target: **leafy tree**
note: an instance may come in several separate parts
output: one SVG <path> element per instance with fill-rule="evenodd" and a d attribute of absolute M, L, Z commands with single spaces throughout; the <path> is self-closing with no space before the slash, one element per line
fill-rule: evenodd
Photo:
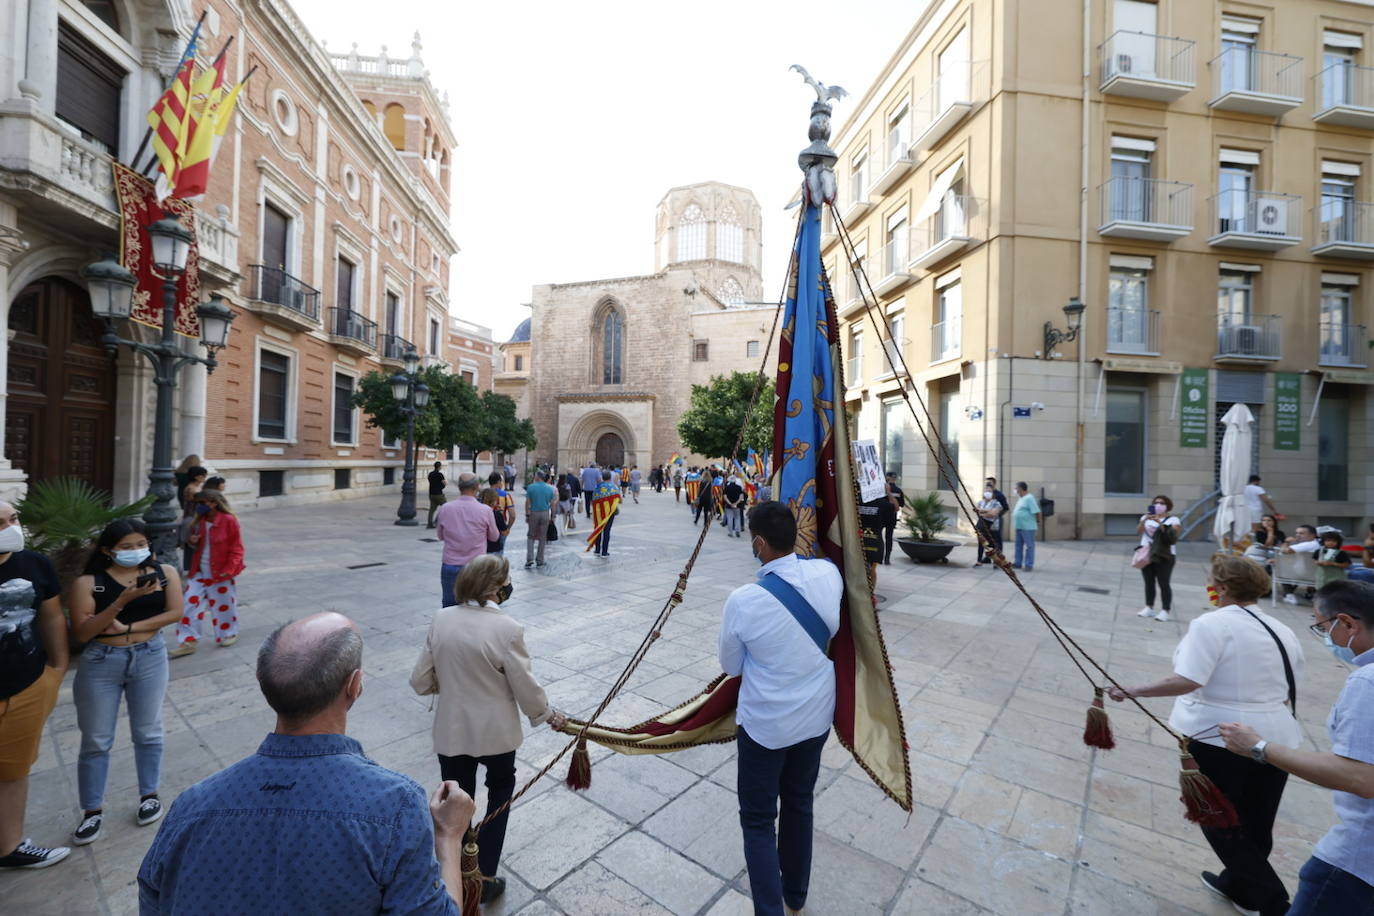
<path fill-rule="evenodd" d="M 420 447 L 446 450 L 458 442 L 465 442 L 474 430 L 476 414 L 480 411 L 480 400 L 475 387 L 460 377 L 450 374 L 445 366 L 437 365 L 419 369 L 416 377 L 430 388 L 430 404 L 415 417 L 416 444 Z M 352 400 L 353 406 L 364 410 L 369 428 L 381 428 L 390 439 L 405 439 L 406 419 L 401 404 L 393 398 L 390 385 L 391 373 L 373 370 L 361 378 Z"/>
<path fill-rule="evenodd" d="M 523 449 L 533 449 L 538 445 L 532 420 L 517 418 L 515 401 L 509 397 L 489 390 L 481 392 L 477 409 L 472 417 L 472 429 L 466 433 L 464 438 L 455 439 L 473 451 L 472 465 L 476 471 L 476 454 L 485 451 L 510 453 Z"/>
<path fill-rule="evenodd" d="M 692 451 L 710 458 L 729 459 L 741 426 L 745 424 L 745 413 L 759 376 L 757 372 L 735 372 L 727 376 L 714 376 L 707 385 L 693 385 L 688 408 L 680 418 L 677 429 L 683 444 Z M 741 445 L 740 460 L 749 447 L 761 452 L 771 445 L 773 419 L 774 383 L 770 378 L 765 383 L 749 417 Z"/>

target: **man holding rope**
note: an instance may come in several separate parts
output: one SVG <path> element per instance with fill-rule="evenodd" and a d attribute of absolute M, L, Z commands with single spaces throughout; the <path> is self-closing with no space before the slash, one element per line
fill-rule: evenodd
<path fill-rule="evenodd" d="M 751 548 L 762 565 L 757 583 L 738 587 L 725 602 L 719 640 L 719 659 L 726 674 L 742 676 L 736 715 L 738 754 L 737 788 L 745 857 L 756 916 L 781 916 L 802 910 L 808 893 L 811 861 L 814 790 L 822 753 L 835 712 L 835 671 L 826 649 L 830 639 L 838 631 L 843 583 L 838 569 L 828 559 L 802 559 L 794 553 L 798 525 L 790 509 L 776 501 L 757 504 L 748 515 Z"/>

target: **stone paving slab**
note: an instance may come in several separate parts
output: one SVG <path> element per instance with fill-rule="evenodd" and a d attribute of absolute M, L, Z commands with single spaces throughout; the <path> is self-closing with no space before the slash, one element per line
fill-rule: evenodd
<path fill-rule="evenodd" d="M 1090 690 L 1012 585 L 996 570 L 971 568 L 973 549 L 961 546 L 947 565 L 918 566 L 901 557 L 878 572 L 885 634 L 910 745 L 915 809 L 909 816 L 887 800 L 832 737 L 824 753 L 817 793 L 815 856 L 809 914 L 1218 914 L 1231 911 L 1200 887 L 1195 873 L 1216 863 L 1200 833 L 1181 817 L 1173 742 L 1133 708 L 1110 709 L 1119 748 L 1106 754 L 1082 746 L 1081 729 Z M 249 570 L 241 580 L 242 636 L 237 646 L 174 660 L 166 704 L 163 799 L 253 751 L 274 722 L 253 680 L 254 650 L 279 622 L 330 607 L 351 614 L 365 632 L 364 693 L 350 716 L 350 730 L 373 758 L 430 786 L 437 780 L 430 699 L 413 696 L 407 678 L 434 611 L 439 547 L 420 529 L 393 526 L 394 501 L 373 499 L 249 513 L 242 518 Z M 594 746 L 592 789 L 574 794 L 563 785 L 566 757 L 522 798 L 512 816 L 502 869 L 509 881 L 505 899 L 485 909 L 495 916 L 674 914 L 729 916 L 751 913 L 736 810 L 734 745 L 715 745 L 657 757 L 625 757 Z M 609 561 L 583 552 L 582 527 L 549 547 L 547 567 L 525 571 L 521 523 L 510 542 L 516 591 L 506 611 L 524 623 L 536 673 L 555 704 L 577 713 L 595 708 L 659 614 L 700 529 L 670 496 L 647 493 L 616 520 Z M 1175 577 L 1175 620 L 1164 624 L 1135 617 L 1142 591 L 1125 542 L 1044 543 L 1026 586 L 1084 646 L 1125 681 L 1159 678 L 1188 622 L 1204 611 L 1204 546 L 1185 545 Z M 126 720 L 121 720 L 111 761 L 105 834 L 53 869 L 0 876 L 5 912 L 121 915 L 137 912 L 136 869 L 155 831 L 133 824 L 135 781 Z M 720 604 L 757 570 L 745 539 L 726 539 L 717 527 L 708 537 L 685 597 L 604 721 L 627 725 L 689 698 L 718 672 L 715 656 Z M 68 676 L 31 778 L 26 832 L 42 843 L 63 843 L 78 819 L 75 767 L 79 739 Z M 1290 779 L 1276 828 L 1275 867 L 1292 889 L 1298 868 L 1333 818 L 1328 791 Z M 1326 749 L 1325 716 L 1346 671 L 1304 636 L 1308 664 L 1300 719 L 1310 747 Z M 567 739 L 543 728 L 529 731 L 516 759 L 522 785 L 564 748 Z M 1280 605 L 1275 613 L 1297 630 L 1308 622 L 1308 608 Z M 1171 701 L 1156 698 L 1147 707 L 1165 717 Z"/>

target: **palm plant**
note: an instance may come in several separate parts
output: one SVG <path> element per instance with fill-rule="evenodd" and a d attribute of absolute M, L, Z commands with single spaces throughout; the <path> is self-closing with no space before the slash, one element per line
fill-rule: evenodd
<path fill-rule="evenodd" d="M 108 494 L 77 478 L 63 477 L 34 483 L 24 498 L 16 504 L 27 536 L 27 547 L 48 556 L 54 562 L 61 586 L 65 589 L 79 573 L 92 540 L 111 522 L 121 518 L 139 515 L 153 503 L 152 495 L 127 505 L 113 507 Z"/>
<path fill-rule="evenodd" d="M 923 496 L 905 499 L 906 507 L 903 512 L 902 519 L 912 539 L 917 541 L 930 542 L 937 541 L 939 536 L 948 526 L 951 519 L 945 514 L 940 495 L 936 492 L 930 492 Z"/>

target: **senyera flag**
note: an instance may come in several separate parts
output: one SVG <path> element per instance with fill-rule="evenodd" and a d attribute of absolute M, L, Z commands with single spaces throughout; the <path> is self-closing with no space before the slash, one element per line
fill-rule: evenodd
<path fill-rule="evenodd" d="M 775 498 L 789 506 L 798 520 L 797 554 L 807 558 L 827 558 L 840 569 L 845 585 L 839 630 L 829 649 L 835 667 L 837 700 L 833 724 L 837 737 L 876 784 L 905 811 L 912 808 L 912 791 L 908 755 L 900 709 L 864 561 L 858 519 L 858 497 L 847 427 L 843 416 L 844 390 L 837 319 L 820 259 L 820 212 L 809 203 L 803 213 L 789 285 L 779 355 L 772 455 Z M 703 744 L 734 740 L 739 679 L 720 675 L 693 698 L 667 712 L 624 729 L 570 719 L 563 731 L 596 742 L 624 754 L 662 753 Z M 580 743 L 568 784 L 581 789 L 589 783 L 589 764 Z"/>
<path fill-rule="evenodd" d="M 617 491 L 613 493 L 595 496 L 592 503 L 592 514 L 593 528 L 587 539 L 587 546 L 584 551 L 591 550 L 606 527 L 617 511 L 621 502 L 621 494 Z"/>

